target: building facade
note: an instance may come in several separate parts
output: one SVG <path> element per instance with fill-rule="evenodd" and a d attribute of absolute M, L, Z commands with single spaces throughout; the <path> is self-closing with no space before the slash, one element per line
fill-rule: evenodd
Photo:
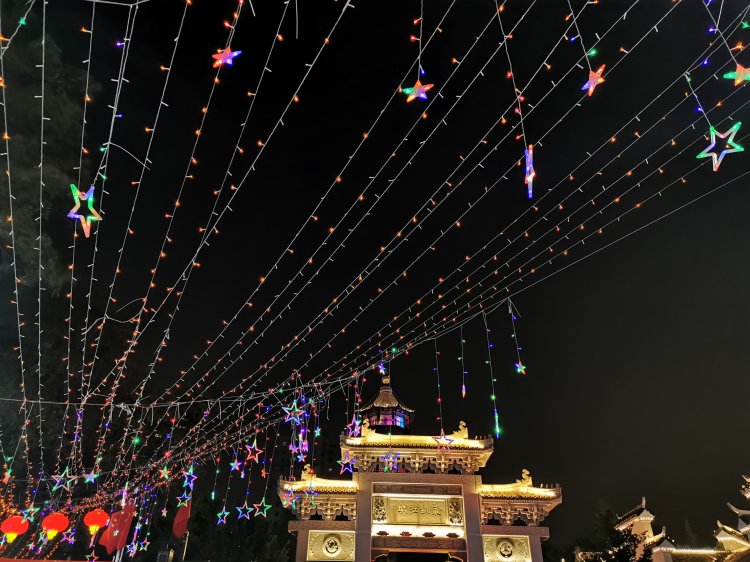
<path fill-rule="evenodd" d="M 299 480 L 279 480 L 279 495 L 284 505 L 295 510 L 299 520 L 289 522 L 289 531 L 297 534 L 296 562 L 341 561 L 453 560 L 467 562 L 542 562 L 541 541 L 549 537 L 548 529 L 540 525 L 549 512 L 562 502 L 560 486 L 534 486 L 530 474 L 524 469 L 520 479 L 508 484 L 485 484 L 478 473 L 493 453 L 493 440 L 489 437 L 470 437 L 466 426 L 462 421 L 458 430 L 448 435 L 429 436 L 409 434 L 414 411 L 399 402 L 391 390 L 389 377 L 385 376 L 379 394 L 361 412 L 363 422 L 360 428 L 355 421 L 340 438 L 341 474 L 351 473 L 351 479 L 320 478 L 306 465 Z"/>

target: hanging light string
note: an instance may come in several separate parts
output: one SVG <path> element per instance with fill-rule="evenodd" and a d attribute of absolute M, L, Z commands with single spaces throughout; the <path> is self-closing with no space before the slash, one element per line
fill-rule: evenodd
<path fill-rule="evenodd" d="M 66 367 L 66 400 L 70 400 L 72 391 L 71 386 L 71 379 L 73 372 L 71 357 L 71 344 L 74 337 L 73 320 L 74 300 L 76 253 L 76 245 L 77 237 L 75 227 L 72 234 L 71 250 L 71 262 L 69 268 L 71 272 L 68 295 L 68 316 L 66 320 L 67 326 L 65 363 Z M 89 29 L 82 28 L 83 32 L 88 33 L 89 37 L 88 54 L 86 58 L 86 72 L 81 123 L 81 138 L 77 170 L 77 181 L 76 186 L 81 186 L 81 181 L 83 165 L 83 156 L 86 151 L 84 144 L 87 120 L 86 119 L 89 100 L 90 69 L 91 65 L 95 18 L 97 0 L 93 0 L 91 17 Z M 63 419 L 55 469 L 56 473 L 60 474 L 63 449 L 63 442 L 66 434 L 67 422 L 69 415 L 69 407 L 66 406 Z"/>
<path fill-rule="evenodd" d="M 27 480 L 31 481 L 33 468 L 30 453 L 28 434 L 28 428 L 33 408 L 29 408 L 26 389 L 26 376 L 23 352 L 23 339 L 22 328 L 25 324 L 22 319 L 20 307 L 19 277 L 18 272 L 15 238 L 14 205 L 15 196 L 13 194 L 10 155 L 10 150 L 8 128 L 6 91 L 7 85 L 3 79 L 3 86 L 0 91 L 2 97 L 3 131 L 2 138 L 4 145 L 7 184 L 8 188 L 9 229 L 9 247 L 11 254 L 14 285 L 12 302 L 16 311 L 17 345 L 14 350 L 18 355 L 21 382 L 20 386 L 22 397 L 20 410 L 23 421 L 20 430 L 19 438 L 6 471 L 12 471 L 21 443 L 24 443 L 24 451 L 27 467 Z M 8 48 L 0 43 L 0 76 L 5 77 L 4 58 Z M 0 1 L 0 31 L 2 28 L 2 5 Z M 26 503 L 29 501 L 29 487 L 26 492 Z"/>
<path fill-rule="evenodd" d="M 588 51 L 585 46 L 582 34 L 578 25 L 577 18 L 575 14 L 571 4 L 571 0 L 567 0 L 568 5 L 571 13 L 571 17 L 576 30 L 577 37 L 579 38 L 581 47 L 583 51 L 585 60 L 588 66 L 589 72 L 593 71 L 589 58 L 591 51 Z"/>
<path fill-rule="evenodd" d="M 616 160 L 617 156 L 616 158 L 613 160 Z M 689 128 L 689 127 L 688 126 L 688 128 Z M 641 137 L 642 137 L 642 136 L 641 135 Z M 618 157 L 619 157 L 619 156 L 618 155 Z"/>
<path fill-rule="evenodd" d="M 467 372 L 465 368 L 464 359 L 464 344 L 465 342 L 463 334 L 463 326 L 460 326 L 459 338 L 460 340 L 460 357 L 462 382 L 461 387 L 461 394 L 462 398 L 466 397 L 467 390 L 466 383 L 466 376 Z"/>
<path fill-rule="evenodd" d="M 515 367 L 518 374 L 526 375 L 526 368 L 521 358 L 521 347 L 518 340 L 516 325 L 516 314 L 521 317 L 511 299 L 508 297 L 508 310 L 511 321 L 512 329 L 512 337 L 514 344 L 517 361 Z"/>
<path fill-rule="evenodd" d="M 322 199 L 316 206 L 309 218 L 300 230 L 299 230 L 285 250 L 280 256 L 274 264 L 268 271 L 267 275 L 261 278 L 263 282 L 267 281 L 270 276 L 274 270 L 278 269 L 278 265 L 281 260 L 285 255 L 293 253 L 292 246 L 302 231 L 307 222 L 312 222 L 318 210 L 322 204 L 323 200 L 325 200 L 333 188 L 334 186 L 338 185 L 338 181 L 334 181 L 329 188 Z M 198 360 L 205 357 L 214 342 L 218 341 L 222 338 L 224 333 L 232 324 L 238 317 L 240 313 L 251 303 L 253 298 L 257 292 L 260 288 L 261 282 L 253 292 L 243 304 L 237 311 L 231 320 L 226 324 L 224 326 L 219 334 L 214 338 L 210 340 L 211 342 L 206 350 L 198 356 Z M 346 163 L 344 167 L 336 178 L 340 177 L 352 161 L 357 152 L 364 142 L 364 137 L 353 154 L 348 158 Z M 189 277 L 189 271 L 194 268 L 189 264 L 188 265 L 183 272 L 180 278 L 185 278 Z M 375 123 L 370 127 L 370 131 L 372 130 L 382 116 L 384 112 L 384 110 L 379 113 Z M 194 262 L 202 246 L 201 242 L 192 259 L 192 262 Z M 338 24 L 338 19 L 336 23 L 327 36 L 328 37 L 332 36 L 333 32 Z M 156 310 L 152 318 L 153 319 L 149 321 L 149 325 L 155 318 L 157 313 L 161 307 L 161 304 Z M 208 225 L 205 229 L 207 233 L 212 230 L 216 230 L 215 226 L 216 224 L 214 222 L 214 227 L 210 228 Z M 196 362 L 186 371 L 189 372 L 194 369 L 197 363 L 197 359 Z M 321 243 L 320 247 L 324 246 L 328 240 L 331 234 Z M 386 103 L 386 107 L 391 100 L 396 96 L 396 93 L 393 93 L 390 98 L 388 103 Z M 148 326 L 148 323 L 143 331 L 142 329 L 137 337 L 140 337 Z M 302 270 L 295 277 L 295 278 L 302 275 Z M 301 88 L 301 84 L 299 85 L 296 91 L 299 91 Z M 183 291 L 180 291 L 181 296 L 184 292 L 184 288 L 183 287 Z M 241 185 L 234 188 L 236 191 Z M 308 260 L 303 268 L 304 269 L 308 262 L 310 261 Z M 268 144 L 268 139 L 264 145 L 264 146 Z M 452 7 L 456 0 L 451 4 L 451 8 Z M 249 168 L 252 169 L 255 163 Z M 179 284 L 179 279 L 175 281 Z M 161 303 L 164 304 L 165 300 Z M 212 214 L 216 214 L 214 211 Z M 318 254 L 316 252 L 314 255 Z M 309 259 L 313 259 L 312 257 Z M 322 53 L 322 47 L 321 50 Z"/>
<path fill-rule="evenodd" d="M 95 277 L 95 266 L 98 249 L 98 240 L 99 230 L 97 227 L 94 237 L 94 250 L 92 260 L 88 266 L 90 270 L 85 317 L 81 340 L 81 368 L 79 372 L 80 383 L 79 390 L 79 401 L 85 403 L 90 382 L 91 372 L 86 373 L 87 337 L 92 307 L 91 302 Z M 124 81 L 125 70 L 129 56 L 132 36 L 138 11 L 138 4 L 134 9 L 130 5 L 128 12 L 122 50 L 117 78 L 113 79 L 116 83 L 108 134 L 110 140 L 113 134 Z M 76 413 L 71 461 L 82 472 L 84 471 L 81 432 L 83 419 L 83 406 Z M 104 188 L 106 184 L 106 172 L 109 160 L 110 150 L 105 150 L 97 171 L 93 179 L 92 184 L 96 182 L 98 178 L 102 178 L 100 205 L 100 213 L 104 215 L 103 209 L 106 192 Z"/>
<path fill-rule="evenodd" d="M 510 77 L 516 101 L 516 107 L 519 118 L 522 138 L 524 147 L 528 146 L 524 125 L 524 113 L 521 105 L 523 92 L 517 88 L 515 76 L 509 50 L 508 40 L 509 38 L 504 31 L 501 15 L 505 4 L 505 2 L 501 5 L 495 0 L 496 11 L 498 23 L 499 24 L 502 36 L 502 42 L 508 63 Z"/>
<path fill-rule="evenodd" d="M 440 426 L 440 436 L 444 435 L 444 425 L 442 403 L 442 396 L 440 380 L 439 369 L 439 353 L 437 343 L 437 338 L 433 341 L 434 343 L 435 365 L 434 369 L 436 378 L 437 388 L 437 397 L 438 411 Z"/>
<path fill-rule="evenodd" d="M 486 313 L 482 312 L 482 316 L 487 345 L 487 362 L 490 377 L 491 387 L 491 393 L 490 398 L 493 405 L 493 418 L 494 422 L 493 431 L 495 438 L 499 438 L 502 434 L 502 429 L 499 423 L 499 416 L 497 408 L 496 386 L 495 388 L 496 379 L 494 374 L 491 351 L 492 345 L 490 338 L 490 330 L 487 321 Z"/>
<path fill-rule="evenodd" d="M 718 22 L 713 16 L 710 9 L 706 3 L 702 2 L 701 3 L 705 8 L 714 26 L 714 28 L 719 35 L 722 41 L 726 47 L 735 65 L 739 64 L 734 54 L 732 47 L 730 47 L 724 34 L 720 28 Z"/>
<path fill-rule="evenodd" d="M 161 260 L 165 255 L 164 248 L 170 234 L 173 221 L 191 170 L 197 161 L 195 156 L 203 129 L 223 66 L 219 65 L 216 70 L 195 137 L 185 172 L 182 179 L 173 211 L 170 216 L 165 237 L 153 268 L 146 292 L 134 321 L 134 328 L 124 353 L 115 366 L 116 373 L 110 389 L 110 399 L 115 400 L 117 390 L 123 378 L 127 360 L 132 353 L 135 343 L 135 337 L 139 332 L 143 316 L 146 312 L 151 289 L 155 286 L 154 279 Z M 133 203 L 124 235 L 104 314 L 105 319 L 95 341 L 97 348 L 101 339 L 104 325 L 114 290 L 120 268 L 120 264 L 131 228 L 132 220 L 141 186 L 145 178 L 150 153 L 156 133 L 169 82 L 183 28 L 188 6 L 187 2 L 184 7 L 163 87 L 160 102 L 157 109 L 143 161 Z M 243 2 L 239 1 L 225 44 L 225 50 L 230 47 L 242 10 Z M 123 435 L 118 462 L 123 458 L 124 446 L 130 435 L 132 427 L 132 419 L 129 420 Z M 152 367 L 139 385 L 135 394 L 139 401 L 142 397 L 146 384 L 152 373 Z M 96 458 L 102 458 L 101 452 L 107 435 L 100 439 Z M 160 343 L 165 347 L 168 337 L 168 331 Z"/>
<path fill-rule="evenodd" d="M 503 229 L 496 235 L 493 238 L 490 242 L 491 242 L 503 235 L 512 224 L 515 224 L 520 218 L 520 217 L 516 219 L 504 229 Z M 425 295 L 421 298 L 425 298 L 426 297 L 432 292 L 439 287 L 440 283 L 434 287 L 429 291 L 425 293 Z M 577 191 L 571 193 L 567 195 L 565 199 L 560 203 L 557 205 L 562 205 L 567 199 L 579 191 L 575 190 Z M 660 98 L 663 94 L 665 92 L 662 92 L 662 94 L 660 94 L 649 103 L 647 107 L 648 107 L 653 104 L 656 99 Z M 543 221 L 547 220 L 546 217 L 547 216 L 545 213 L 545 216 L 536 221 L 535 225 L 536 224 Z M 600 148 L 600 149 L 605 146 L 609 144 L 610 137 L 605 143 L 604 142 Z M 516 240 L 522 237 L 523 237 L 523 232 L 522 232 L 513 240 Z M 587 160 L 589 159 L 600 150 L 598 148 L 592 155 L 591 153 L 589 157 Z M 551 189 L 554 189 L 563 183 L 563 180 L 560 180 L 557 185 L 553 188 Z M 631 119 L 626 125 L 626 126 L 632 122 L 635 118 L 633 119 Z M 617 155 L 619 156 L 617 157 L 610 162 L 615 162 L 620 155 Z M 387 325 L 380 329 L 382 330 L 387 328 L 389 326 Z M 645 135 L 640 135 L 637 140 L 639 140 Z M 569 176 L 565 175 L 565 180 L 567 180 Z M 492 260 L 492 259 L 496 260 L 496 256 L 492 256 L 494 257 L 490 259 Z M 679 79 L 678 77 L 673 84 L 677 82 Z M 621 132 L 625 127 L 625 126 L 620 129 Z M 592 178 L 599 174 L 598 172 L 595 176 L 592 176 Z M 524 214 L 529 211 L 524 211 L 523 215 Z M 377 299 L 379 295 L 374 298 Z M 411 307 L 410 307 L 406 310 L 408 311 Z M 546 195 L 542 197 L 543 198 L 547 196 Z M 459 271 L 460 268 L 456 270 L 457 271 Z M 356 318 L 352 320 L 356 321 Z M 579 165 L 576 169 L 578 169 Z M 668 86 L 667 90 L 669 88 Z M 668 112 L 671 113 L 671 112 L 672 111 Z M 655 123 L 654 127 L 656 125 Z M 485 266 L 487 265 L 485 264 L 484 264 Z M 380 331 L 381 330 L 377 331 L 380 332 Z M 646 109 L 645 107 L 644 110 Z"/>
<path fill-rule="evenodd" d="M 417 80 L 418 82 L 423 72 L 421 63 L 422 57 L 422 53 L 423 49 L 422 44 L 423 33 L 424 11 L 424 0 L 420 0 L 420 7 L 419 30 L 418 48 L 417 71 Z"/>
<path fill-rule="evenodd" d="M 685 72 L 684 76 L 692 95 L 698 105 L 698 110 L 705 118 L 710 128 L 712 128 L 712 125 L 706 113 L 704 112 L 703 107 L 699 99 L 697 94 L 692 86 L 692 79 L 689 72 Z"/>

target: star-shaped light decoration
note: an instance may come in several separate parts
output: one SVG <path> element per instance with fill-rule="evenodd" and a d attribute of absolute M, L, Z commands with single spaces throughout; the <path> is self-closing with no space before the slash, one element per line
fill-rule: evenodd
<path fill-rule="evenodd" d="M 233 461 L 229 464 L 230 468 L 230 472 L 235 471 L 239 471 L 242 464 L 243 463 L 239 461 L 237 457 L 235 457 Z"/>
<path fill-rule="evenodd" d="M 7 469 L 9 470 L 6 470 L 3 476 L 3 482 L 4 484 L 8 484 L 12 476 L 12 469 Z"/>
<path fill-rule="evenodd" d="M 65 491 L 70 491 L 70 487 L 77 479 L 77 477 L 69 475 L 69 466 L 66 466 L 64 471 L 60 474 L 53 476 L 55 483 L 53 486 L 52 491 L 56 491 L 61 488 L 67 490 Z"/>
<path fill-rule="evenodd" d="M 194 474 L 194 469 L 192 465 L 191 465 L 188 471 L 183 471 L 184 480 L 183 487 L 188 487 L 191 491 L 193 488 L 194 482 L 197 478 L 197 475 Z"/>
<path fill-rule="evenodd" d="M 301 424 L 301 418 L 304 414 L 304 410 L 299 408 L 297 404 L 297 400 L 295 398 L 290 408 L 282 407 L 286 415 L 285 417 L 285 421 L 290 422 L 290 421 L 297 424 Z"/>
<path fill-rule="evenodd" d="M 131 542 L 126 548 L 126 550 L 128 554 L 131 558 L 134 557 L 137 551 L 137 542 Z"/>
<path fill-rule="evenodd" d="M 167 509 L 165 506 L 161 511 L 161 516 L 165 518 L 167 517 Z"/>
<path fill-rule="evenodd" d="M 434 84 L 422 84 L 420 80 L 418 79 L 413 87 L 401 88 L 402 92 L 407 95 L 406 99 L 407 103 L 412 101 L 418 98 L 422 100 L 428 100 L 426 92 L 433 88 Z"/>
<path fill-rule="evenodd" d="M 93 469 L 91 472 L 84 474 L 85 483 L 95 483 L 96 479 L 99 477 L 99 474 L 94 473 Z"/>
<path fill-rule="evenodd" d="M 741 64 L 737 63 L 735 71 L 723 74 L 723 78 L 730 79 L 734 79 L 734 85 L 738 86 L 747 80 L 750 81 L 750 67 L 743 67 Z"/>
<path fill-rule="evenodd" d="M 69 529 L 69 530 L 63 533 L 62 536 L 61 541 L 63 541 L 69 544 L 74 544 L 75 542 L 75 529 Z"/>
<path fill-rule="evenodd" d="M 93 553 L 86 555 L 86 557 L 87 561 L 92 562 L 97 562 L 99 559 L 99 557 Z"/>
<path fill-rule="evenodd" d="M 161 478 L 165 480 L 169 480 L 170 475 L 170 471 L 167 465 L 165 464 L 163 468 L 160 471 Z"/>
<path fill-rule="evenodd" d="M 177 498 L 178 500 L 178 507 L 180 507 L 187 506 L 188 502 L 192 499 L 192 496 L 187 493 L 187 491 L 184 491 L 182 495 Z"/>
<path fill-rule="evenodd" d="M 94 208 L 94 199 L 93 195 L 94 189 L 92 185 L 86 193 L 79 191 L 75 184 L 70 183 L 70 186 L 74 200 L 75 206 L 69 211 L 67 216 L 75 220 L 80 220 L 84 233 L 85 237 L 88 238 L 90 234 L 91 221 L 101 221 L 102 217 Z M 82 199 L 87 202 L 87 214 L 83 214 L 79 213 Z"/>
<path fill-rule="evenodd" d="M 257 448 L 257 439 L 254 439 L 253 445 L 244 445 L 247 450 L 248 454 L 246 462 L 254 461 L 258 462 L 259 456 L 264 450 Z"/>
<path fill-rule="evenodd" d="M 361 430 L 360 425 L 360 421 L 354 413 L 351 424 L 347 424 L 347 433 L 349 437 L 356 437 L 360 435 Z"/>
<path fill-rule="evenodd" d="M 349 451 L 346 451 L 344 455 L 341 460 L 336 462 L 341 466 L 340 470 L 340 474 L 343 474 L 345 472 L 353 473 L 353 467 L 354 469 L 353 463 L 356 462 L 356 458 L 350 456 Z"/>
<path fill-rule="evenodd" d="M 40 508 L 35 507 L 33 503 L 27 508 L 21 511 L 21 514 L 24 521 L 34 522 L 36 515 L 36 513 L 40 511 Z"/>
<path fill-rule="evenodd" d="M 150 541 L 146 538 L 138 544 L 138 550 L 141 551 L 147 551 L 149 544 L 150 546 Z"/>
<path fill-rule="evenodd" d="M 240 55 L 243 51 L 233 51 L 228 47 L 222 50 L 218 50 L 216 54 L 212 55 L 214 59 L 213 67 L 216 68 L 225 65 L 233 66 L 233 59 Z"/>
<path fill-rule="evenodd" d="M 255 516 L 267 517 L 267 511 L 270 509 L 271 505 L 265 503 L 265 498 L 264 496 L 260 502 L 252 505 L 255 509 Z"/>
<path fill-rule="evenodd" d="M 229 514 L 228 510 L 227 512 L 224 505 L 221 511 L 217 513 L 217 525 L 222 524 L 226 524 L 226 519 Z"/>
<path fill-rule="evenodd" d="M 306 458 L 306 454 L 305 454 L 301 452 L 296 455 L 297 461 L 301 463 L 305 462 Z"/>
<path fill-rule="evenodd" d="M 253 510 L 253 507 L 247 505 L 247 499 L 242 506 L 236 507 L 238 514 L 238 519 L 244 518 L 249 520 L 251 514 Z"/>
<path fill-rule="evenodd" d="M 515 367 L 517 374 L 525 375 L 526 373 L 526 366 L 524 365 L 519 361 L 520 362 L 515 363 Z"/>
<path fill-rule="evenodd" d="M 455 440 L 446 436 L 442 428 L 440 436 L 432 438 L 437 442 L 438 448 L 438 452 L 446 452 L 450 451 L 450 444 Z"/>
<path fill-rule="evenodd" d="M 380 457 L 380 459 L 384 464 L 383 472 L 389 472 L 397 470 L 397 465 L 400 455 L 400 454 L 389 449 L 388 453 Z"/>
<path fill-rule="evenodd" d="M 718 133 L 712 125 L 710 128 L 710 145 L 695 157 L 698 158 L 706 158 L 710 156 L 712 159 L 713 172 L 717 172 L 723 159 L 726 154 L 745 151 L 741 145 L 733 140 L 742 123 L 738 121 L 729 129 L 724 133 Z M 714 151 L 717 136 L 725 142 L 724 148 L 718 154 Z"/>
<path fill-rule="evenodd" d="M 588 90 L 588 97 L 592 96 L 597 86 L 605 81 L 602 75 L 606 65 L 601 65 L 597 71 L 590 70 L 588 80 L 581 88 L 582 91 Z"/>
<path fill-rule="evenodd" d="M 527 186 L 528 194 L 528 198 L 531 199 L 533 192 L 533 181 L 536 176 L 533 163 L 533 145 L 529 145 L 525 152 L 525 177 L 524 182 Z"/>
<path fill-rule="evenodd" d="M 292 490 L 288 489 L 282 499 L 282 503 L 283 507 L 293 509 L 296 507 L 296 498 Z"/>

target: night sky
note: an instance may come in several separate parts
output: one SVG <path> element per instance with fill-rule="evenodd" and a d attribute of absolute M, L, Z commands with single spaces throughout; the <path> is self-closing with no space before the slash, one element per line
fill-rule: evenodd
<path fill-rule="evenodd" d="M 102 315 L 120 247 L 127 238 L 109 314 L 123 320 L 134 314 L 147 287 L 184 174 L 189 174 L 149 302 L 160 303 L 196 250 L 254 91 L 257 95 L 228 183 L 238 185 L 265 143 L 262 154 L 238 191 L 222 190 L 219 210 L 237 193 L 190 278 L 166 350 L 144 394 L 154 400 L 241 308 L 239 321 L 198 369 L 201 374 L 255 321 L 258 333 L 282 312 L 237 366 L 215 381 L 209 397 L 232 387 L 275 353 L 367 268 L 370 274 L 323 323 L 265 376 L 264 389 L 299 369 L 305 381 L 322 373 L 350 373 L 359 365 L 342 358 L 386 324 L 404 322 L 420 308 L 405 309 L 478 251 L 481 262 L 495 254 L 498 261 L 467 281 L 474 259 L 424 301 L 446 292 L 445 305 L 480 292 L 497 278 L 468 294 L 465 289 L 496 268 L 509 277 L 487 306 L 510 294 L 520 316 L 515 324 L 527 375 L 516 374 L 511 322 L 505 304 L 487 313 L 498 408 L 504 433 L 483 476 L 486 482 L 510 482 L 528 467 L 536 483 L 561 483 L 564 502 L 547 520 L 554 544 L 565 545 L 587 532 L 602 502 L 623 513 L 647 496 L 649 508 L 679 541 L 686 518 L 707 546 L 717 518 L 734 524 L 725 502 L 739 503 L 740 475 L 750 469 L 747 435 L 750 286 L 748 155 L 729 153 L 717 173 L 694 156 L 705 147 L 708 128 L 682 76 L 689 67 L 704 110 L 733 94 L 708 115 L 720 132 L 750 113 L 748 90 L 720 77 L 735 66 L 700 0 L 608 0 L 586 5 L 577 22 L 587 49 L 611 26 L 590 61 L 594 69 L 606 63 L 605 82 L 576 108 L 587 74 L 580 40 L 564 41 L 567 0 L 508 0 L 502 15 L 517 87 L 522 88 L 525 138 L 534 146 L 534 200 L 527 200 L 521 163 L 524 149 L 504 47 L 491 58 L 501 36 L 493 0 L 457 0 L 422 56 L 423 82 L 435 84 L 428 101 L 405 102 L 397 86 L 411 86 L 416 77 L 418 1 L 356 1 L 344 13 L 304 85 L 296 89 L 345 5 L 339 0 L 301 0 L 289 3 L 270 62 L 265 63 L 285 6 L 277 0 L 245 4 L 231 47 L 243 53 L 221 71 L 192 165 L 189 160 L 214 74 L 211 55 L 224 46 L 235 3 L 222 0 L 195 0 L 187 15 L 131 226 L 133 234 L 125 236 L 140 166 L 122 150 L 111 148 L 102 223 L 98 227 L 92 315 Z M 460 330 L 447 331 L 399 356 L 389 366 L 396 395 L 417 410 L 416 432 L 438 434 L 437 376 L 439 372 L 445 431 L 465 420 L 472 434 L 491 434 L 493 423 L 487 343 L 481 315 L 463 326 L 467 397 L 461 399 Z M 154 0 L 138 8 L 113 141 L 143 159 L 156 111 L 184 4 L 174 0 Z M 92 154 L 81 184 L 89 185 L 109 126 L 110 109 L 128 8 L 97 4 L 91 73 L 99 88 L 91 105 L 86 143 Z M 55 250 L 46 259 L 67 264 L 72 223 L 66 216 L 81 137 L 56 145 L 59 167 L 70 175 L 48 186 L 47 228 Z M 48 3 L 47 26 L 65 64 L 79 72 L 88 50 L 89 1 L 57 0 Z M 141 341 L 127 377 L 143 378 L 169 319 L 162 313 Z M 728 0 L 708 6 L 721 25 L 738 26 L 747 1 Z M 452 4 L 446 0 L 424 2 L 424 42 Z M 88 276 L 82 266 L 74 292 L 74 324 L 83 327 Z M 340 393 L 331 401 L 329 431 L 338 432 L 348 416 Z M 59 344 L 66 330 L 61 316 L 43 316 L 46 339 Z M 386 285 L 388 289 L 328 348 L 325 344 Z M 95 238 L 77 240 L 77 264 L 91 263 Z M 640 231 L 633 231 L 737 177 L 735 181 Z M 3 311 L 5 339 L 16 333 L 14 308 Z M 39 58 L 38 41 L 18 44 L 30 64 Z M 9 102 L 9 115 L 36 107 L 30 97 Z M 393 253 L 379 251 L 405 229 L 414 229 Z M 367 131 L 369 136 L 337 184 L 335 179 Z M 376 391 L 378 376 L 370 371 L 363 393 L 366 400 Z M 750 39 L 747 28 L 726 35 L 731 46 Z M 603 233 L 561 255 L 562 250 L 601 227 Z M 27 33 L 39 33 L 40 12 L 34 8 Z M 242 305 L 281 256 L 249 307 Z M 298 96 L 269 140 L 270 132 L 295 92 Z M 104 361 L 95 368 L 96 381 L 112 366 Z M 294 275 L 317 250 L 303 278 Z M 333 185 L 312 221 L 310 213 Z M 50 84 L 65 82 L 65 73 L 52 77 Z M 572 213 L 559 232 L 549 230 Z M 577 14 L 585 2 L 570 0 Z M 637 210 L 636 204 L 663 190 Z M 72 362 L 80 367 L 80 345 Z M 480 309 L 463 310 L 467 319 Z"/>

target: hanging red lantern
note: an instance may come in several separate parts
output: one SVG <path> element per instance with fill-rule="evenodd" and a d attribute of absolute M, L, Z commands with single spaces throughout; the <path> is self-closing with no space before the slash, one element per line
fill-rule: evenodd
<path fill-rule="evenodd" d="M 18 536 L 23 534 L 29 529 L 29 521 L 24 519 L 22 516 L 15 515 L 7 518 L 0 525 L 0 529 L 4 534 L 8 543 L 12 543 Z"/>
<path fill-rule="evenodd" d="M 109 516 L 106 511 L 99 509 L 95 509 L 88 512 L 84 517 L 84 523 L 88 528 L 91 535 L 95 535 L 100 528 L 106 527 L 109 523 Z"/>
<path fill-rule="evenodd" d="M 58 533 L 63 532 L 69 527 L 70 522 L 68 517 L 62 513 L 58 512 L 55 512 L 48 515 L 42 520 L 41 525 L 49 540 L 53 539 Z"/>

